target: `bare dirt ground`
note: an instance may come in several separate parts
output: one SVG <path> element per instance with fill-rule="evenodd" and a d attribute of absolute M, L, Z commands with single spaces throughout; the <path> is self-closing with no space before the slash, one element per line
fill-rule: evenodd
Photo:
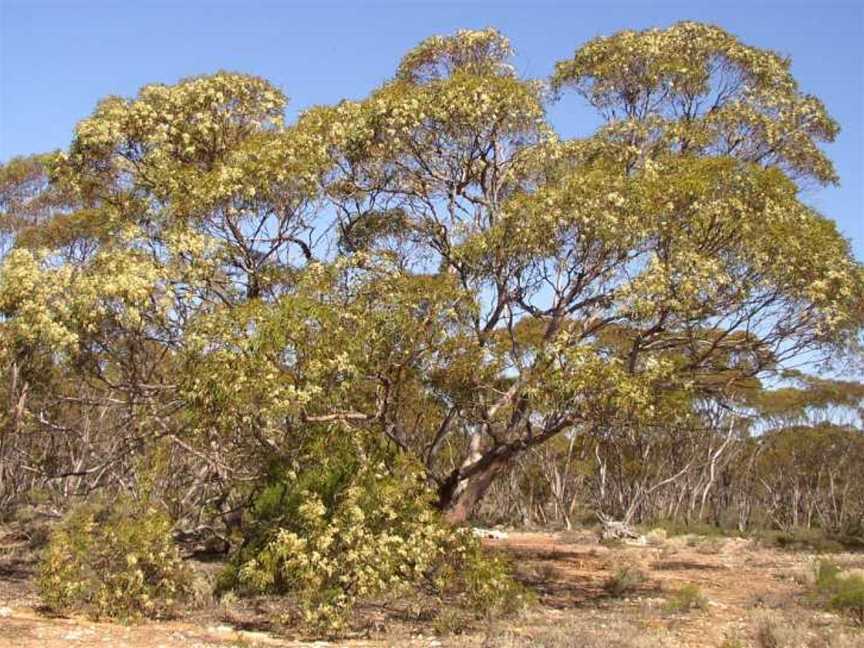
<path fill-rule="evenodd" d="M 33 577 L 33 559 L 0 554 L 0 647 L 42 648 L 101 646 L 140 648 L 183 648 L 322 646 L 476 646 L 510 648 L 528 646 L 650 648 L 655 647 L 864 648 L 864 632 L 845 619 L 817 608 L 807 596 L 814 555 L 763 548 L 748 540 L 681 536 L 668 539 L 657 538 L 647 546 L 602 546 L 588 533 L 557 534 L 512 532 L 504 539 L 486 541 L 512 556 L 518 577 L 538 593 L 538 603 L 518 618 L 490 623 L 478 622 L 469 627 L 416 622 L 383 614 L 365 631 L 366 637 L 330 642 L 304 642 L 271 632 L 260 605 L 254 609 L 239 603 L 215 603 L 178 620 L 126 625 L 94 622 L 81 618 L 52 618 L 40 613 Z M 610 596 L 603 584 L 624 565 L 638 570 L 647 577 L 635 590 L 620 596 Z M 681 609 L 675 594 L 691 584 L 706 597 L 702 609 Z M 846 567 L 864 568 L 863 554 L 839 554 L 826 557 Z"/>

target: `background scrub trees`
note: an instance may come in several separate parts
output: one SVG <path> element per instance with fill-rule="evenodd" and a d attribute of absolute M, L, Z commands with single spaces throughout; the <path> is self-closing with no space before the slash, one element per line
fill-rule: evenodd
<path fill-rule="evenodd" d="M 707 402 L 724 403 L 751 377 L 775 371 L 793 355 L 842 353 L 856 344 L 864 315 L 864 272 L 833 224 L 799 200 L 800 184 L 833 182 L 835 172 L 817 145 L 833 138 L 837 129 L 818 100 L 800 93 L 782 57 L 743 45 L 718 28 L 685 22 L 664 30 L 626 32 L 590 42 L 557 66 L 550 85 L 555 94 L 573 90 L 595 106 L 606 123 L 589 137 L 563 141 L 545 119 L 550 84 L 521 78 L 509 63 L 510 44 L 494 29 L 429 38 L 404 57 L 393 78 L 365 99 L 310 109 L 291 127 L 282 123 L 285 98 L 262 79 L 228 73 L 146 88 L 134 100 L 108 98 L 79 126 L 70 152 L 51 158 L 45 183 L 4 167 L 4 234 L 10 242 L 0 286 L 5 367 L 21 367 L 38 347 L 58 384 L 24 400 L 24 414 L 6 418 L 53 438 L 81 435 L 85 409 L 107 444 L 124 439 L 116 452 L 58 459 L 63 468 L 32 467 L 47 480 L 67 472 L 128 477 L 137 470 L 98 472 L 133 450 L 161 448 L 161 483 L 184 481 L 177 512 L 245 496 L 271 463 L 290 457 L 300 429 L 378 436 L 423 466 L 451 520 L 463 520 L 512 461 L 555 436 L 685 428 Z M 57 201 L 40 222 L 64 224 L 64 241 L 29 236 L 27 206 Z M 85 254 L 63 256 L 69 241 L 86 241 Z"/>
<path fill-rule="evenodd" d="M 818 527 L 833 534 L 854 536 L 864 529 L 864 509 L 860 476 L 864 447 L 862 416 L 864 412 L 864 386 L 858 383 L 794 375 L 794 382 L 786 387 L 760 392 L 754 400 L 758 432 L 759 452 L 751 469 L 758 479 L 758 487 L 742 488 L 744 497 L 755 498 L 772 525 L 783 530 Z"/>

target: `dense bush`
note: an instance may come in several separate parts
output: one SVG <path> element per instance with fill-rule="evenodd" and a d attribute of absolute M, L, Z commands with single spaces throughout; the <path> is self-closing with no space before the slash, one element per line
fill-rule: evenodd
<path fill-rule="evenodd" d="M 189 595 L 190 574 L 183 564 L 171 534 L 172 524 L 168 516 L 154 508 L 136 509 L 130 501 L 121 500 L 112 504 L 84 504 L 71 511 L 53 532 L 41 561 L 38 585 L 43 602 L 51 611 L 60 612 L 72 609 L 82 611 L 95 618 L 106 617 L 133 620 L 143 617 L 156 618 L 170 615 L 179 601 Z"/>
<path fill-rule="evenodd" d="M 305 626 L 332 634 L 341 631 L 356 603 L 364 599 L 407 592 L 419 588 L 456 599 L 466 607 L 487 616 L 511 612 L 525 603 L 525 595 L 511 578 L 502 559 L 486 555 L 472 534 L 448 527 L 430 505 L 430 494 L 419 471 L 401 457 L 380 449 L 359 452 L 348 444 L 335 443 L 319 454 L 320 447 L 309 449 L 317 458 L 303 457 L 303 470 L 276 468 L 270 484 L 258 495 L 250 517 L 246 543 L 237 553 L 220 583 L 220 590 L 235 589 L 240 592 L 290 594 L 299 606 L 300 620 Z"/>
<path fill-rule="evenodd" d="M 435 588 L 441 595 L 454 597 L 457 605 L 469 612 L 489 619 L 516 613 L 534 601 L 534 593 L 525 588 L 511 577 L 512 565 L 505 557 L 485 550 L 474 536 L 465 532 L 448 530 L 451 536 L 444 545 L 445 551 L 435 568 L 436 573 Z"/>

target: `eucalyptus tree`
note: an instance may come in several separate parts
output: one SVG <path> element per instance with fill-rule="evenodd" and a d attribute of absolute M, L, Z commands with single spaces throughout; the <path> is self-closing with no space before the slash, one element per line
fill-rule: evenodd
<path fill-rule="evenodd" d="M 556 67 L 550 86 L 557 92 L 575 91 L 597 109 L 606 122 L 590 137 L 562 141 L 545 120 L 545 86 L 518 77 L 509 63 L 509 42 L 493 30 L 429 38 L 404 58 L 394 79 L 362 102 L 348 102 L 306 116 L 327 125 L 335 169 L 327 187 L 347 234 L 361 228 L 365 254 L 393 260 L 395 267 L 451 288 L 436 328 L 447 340 L 431 340 L 397 371 L 410 364 L 424 383 L 420 394 L 439 410 L 429 421 L 423 454 L 438 479 L 441 506 L 461 520 L 514 456 L 558 434 L 602 424 L 659 425 L 674 420 L 696 395 L 730 390 L 738 381 L 772 370 L 805 351 L 836 352 L 856 343 L 862 322 L 862 269 L 834 224 L 801 201 L 801 184 L 835 182 L 835 171 L 818 144 L 833 139 L 838 129 L 818 100 L 802 93 L 789 72 L 789 62 L 772 52 L 746 46 L 719 28 L 682 22 L 667 29 L 622 33 L 590 42 Z M 379 409 L 365 411 L 404 446 L 419 449 L 394 398 L 393 376 L 380 377 Z M 623 350 L 603 343 L 610 332 L 627 340 Z M 467 439 L 453 457 L 448 435 Z"/>
<path fill-rule="evenodd" d="M 819 147 L 838 131 L 821 102 L 799 90 L 782 56 L 742 44 L 720 28 L 681 22 L 667 29 L 627 32 L 591 41 L 558 65 L 549 81 L 525 80 L 514 71 L 508 39 L 493 29 L 427 38 L 403 58 L 393 78 L 362 100 L 311 108 L 289 127 L 283 123 L 284 95 L 262 79 L 226 73 L 144 88 L 135 99 L 108 98 L 78 127 L 70 150 L 49 159 L 50 186 L 67 201 L 51 218 L 71 219 L 74 237 L 88 240 L 86 255 L 66 259 L 50 239 L 19 237 L 5 259 L 0 287 L 4 348 L 41 346 L 118 410 L 131 442 L 167 438 L 205 466 L 192 481 L 249 479 L 275 461 L 290 461 L 293 440 L 308 432 L 380 437 L 422 463 L 450 520 L 463 520 L 515 457 L 559 435 L 682 425 L 700 398 L 725 398 L 743 381 L 778 369 L 793 356 L 844 353 L 856 346 L 864 319 L 864 271 L 833 223 L 802 201 L 802 186 L 835 182 L 833 166 Z M 571 91 L 596 108 L 604 123 L 592 135 L 568 140 L 557 136 L 545 113 L 550 102 Z"/>

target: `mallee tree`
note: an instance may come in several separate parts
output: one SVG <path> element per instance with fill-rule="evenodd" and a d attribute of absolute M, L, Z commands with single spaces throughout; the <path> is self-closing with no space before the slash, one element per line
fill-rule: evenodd
<path fill-rule="evenodd" d="M 781 370 L 791 358 L 836 358 L 857 352 L 864 320 L 864 269 L 832 221 L 803 202 L 801 188 L 838 181 L 821 146 L 839 131 L 819 100 L 800 91 L 783 57 L 742 43 L 718 27 L 686 22 L 661 30 L 626 32 L 588 42 L 543 81 L 521 78 L 510 63 L 511 44 L 494 29 L 428 38 L 405 56 L 392 79 L 363 100 L 311 108 L 290 126 L 283 123 L 285 96 L 263 79 L 226 72 L 142 89 L 137 98 L 107 98 L 77 128 L 69 151 L 6 164 L 0 171 L 2 362 L 11 386 L 0 453 L 0 497 L 11 502 L 26 487 L 76 478 L 76 489 L 168 482 L 178 516 L 197 506 L 234 507 L 275 462 L 289 459 L 299 436 L 334 434 L 362 439 L 381 438 L 423 468 L 449 520 L 464 521 L 492 484 L 521 454 L 557 436 L 686 426 L 704 402 L 733 403 L 742 386 Z M 596 109 L 604 124 L 586 137 L 562 139 L 545 117 L 548 104 L 573 93 Z M 150 456 L 148 473 L 133 457 Z"/>

